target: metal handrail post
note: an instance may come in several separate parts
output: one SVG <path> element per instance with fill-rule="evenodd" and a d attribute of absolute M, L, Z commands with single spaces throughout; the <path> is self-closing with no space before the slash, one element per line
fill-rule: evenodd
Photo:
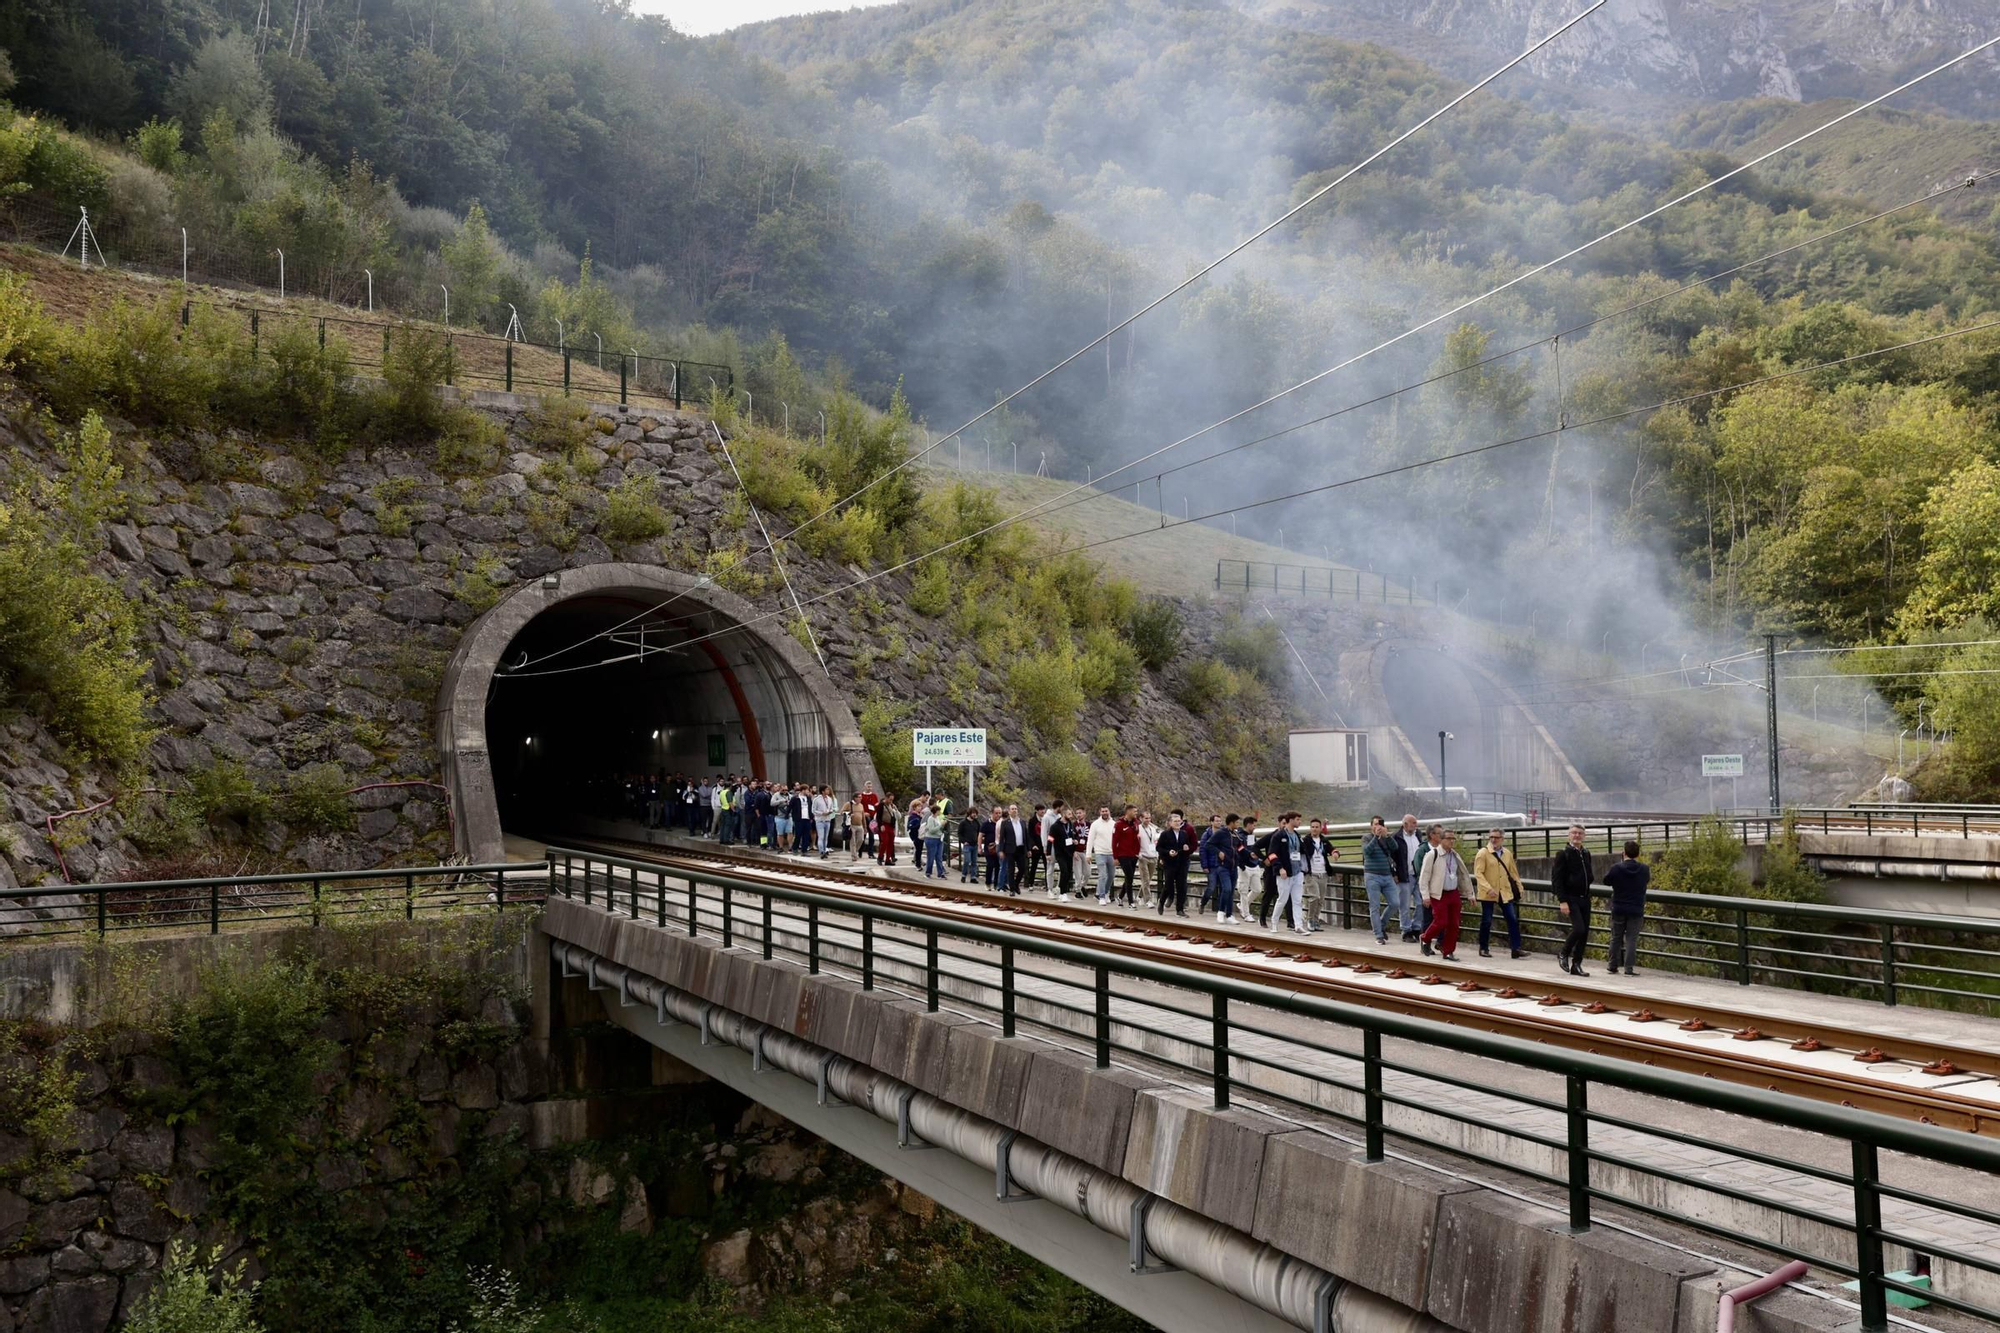
<path fill-rule="evenodd" d="M 1582 1074 L 1572 1072 L 1566 1076 L 1567 1096 L 1566 1116 L 1567 1128 L 1568 1203 L 1570 1228 L 1573 1233 L 1590 1230 L 1590 1183 L 1588 1134 L 1587 1081 Z"/>

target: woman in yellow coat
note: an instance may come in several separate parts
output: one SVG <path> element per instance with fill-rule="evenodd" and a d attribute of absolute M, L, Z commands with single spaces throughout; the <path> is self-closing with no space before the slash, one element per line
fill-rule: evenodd
<path fill-rule="evenodd" d="M 1475 893 L 1480 905 L 1480 919 L 1478 940 L 1480 957 L 1490 957 L 1490 940 L 1494 911 L 1497 904 L 1506 924 L 1512 959 L 1524 958 L 1518 908 L 1521 886 L 1518 863 L 1512 851 L 1506 847 L 1504 830 L 1494 829 L 1487 834 L 1487 845 L 1479 850 L 1474 863 Z"/>

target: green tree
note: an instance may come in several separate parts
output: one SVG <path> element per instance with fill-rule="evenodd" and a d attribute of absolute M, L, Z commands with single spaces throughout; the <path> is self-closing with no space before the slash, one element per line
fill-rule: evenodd
<path fill-rule="evenodd" d="M 1900 613 L 1899 624 L 1904 633 L 1914 633 L 1978 617 L 2000 624 L 2000 467 L 1980 458 L 1937 485 L 1922 507 L 1926 549 L 1918 565 L 1916 583 Z"/>
<path fill-rule="evenodd" d="M 220 114 L 229 126 L 242 132 L 264 127 L 270 118 L 272 97 L 250 36 L 238 30 L 209 36 L 178 75 L 167 95 L 167 106 L 182 125 L 203 125 L 205 138 L 212 118 Z"/>
<path fill-rule="evenodd" d="M 501 257 L 499 248 L 492 235 L 485 210 L 476 198 L 471 203 L 462 222 L 451 240 L 441 248 L 440 254 L 445 264 L 455 312 L 474 328 L 483 325 L 493 312 Z"/>

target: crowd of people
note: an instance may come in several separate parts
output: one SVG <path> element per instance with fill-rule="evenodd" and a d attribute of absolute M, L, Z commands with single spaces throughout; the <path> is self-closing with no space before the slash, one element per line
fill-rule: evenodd
<path fill-rule="evenodd" d="M 1100 904 L 1188 917 L 1192 869 L 1203 870 L 1195 912 L 1215 911 L 1217 922 L 1309 935 L 1325 928 L 1330 869 L 1343 855 L 1325 821 L 1287 812 L 1266 828 L 1257 814 L 1211 814 L 1201 826 L 1173 808 L 1163 822 L 1134 805 L 1088 811 L 1058 799 L 1023 812 L 1019 803 L 957 810 L 948 794 L 918 793 L 905 806 L 870 787 L 841 800 L 828 785 L 776 782 L 735 774 L 700 779 L 678 774 L 649 785 L 642 804 L 648 825 L 770 850 L 897 865 L 899 843 L 923 874 L 1014 896 L 1039 890 L 1058 902 L 1089 895 Z M 1374 816 L 1359 848 L 1369 923 L 1377 943 L 1388 944 L 1392 931 L 1426 955 L 1456 962 L 1468 902 L 1478 903 L 1477 946 L 1480 957 L 1491 957 L 1497 916 L 1510 958 L 1523 958 L 1520 867 L 1502 829 L 1490 829 L 1468 860 L 1452 827 L 1422 824 L 1412 813 L 1393 828 Z M 1598 871 L 1581 826 L 1573 824 L 1549 874 L 1567 930 L 1558 957 L 1564 971 L 1582 978 Z M 1601 877 L 1612 888 L 1610 969 L 1633 977 L 1649 875 L 1636 842 Z"/>

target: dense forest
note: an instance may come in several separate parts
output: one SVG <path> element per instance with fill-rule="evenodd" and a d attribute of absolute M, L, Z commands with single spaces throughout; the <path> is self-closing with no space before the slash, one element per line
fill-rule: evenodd
<path fill-rule="evenodd" d="M 700 42 L 615 4 L 385 0 L 356 7 L 33 0 L 0 16 L 20 110 L 0 137 L 0 172 L 26 200 L 96 203 L 109 234 L 184 227 L 249 257 L 284 247 L 302 288 L 353 301 L 365 266 L 383 297 L 418 309 L 445 280 L 463 317 L 497 329 L 516 306 L 537 338 L 565 327 L 737 364 L 755 391 L 810 398 L 803 365 L 885 406 L 900 381 L 920 419 L 956 426 L 1430 113 L 1464 84 L 1393 51 L 1265 23 L 1217 0 L 939 0 L 783 21 Z M 1622 624 L 1687 624 L 1720 640 L 1760 628 L 1839 641 L 1950 636 L 1981 617 L 1996 620 L 1992 503 L 2000 343 L 1993 330 L 1876 352 L 1982 324 L 2000 305 L 2000 204 L 1916 151 L 1935 122 L 1890 112 L 1865 116 L 1467 312 L 1118 478 L 1164 510 L 1230 504 L 1542 436 L 1244 515 L 1262 534 L 1371 568 L 1430 570 L 1475 606 L 1503 602 L 1514 619 L 1569 624 L 1579 644 Z M 1324 370 L 1734 167 L 1744 149 L 1834 114 L 1769 102 L 1704 106 L 1656 138 L 1511 99 L 1506 81 L 1335 191 L 1248 254 L 977 427 L 970 442 L 1066 476 L 1097 476 Z M 1337 416 L 1204 465 L 1195 460 L 1331 412 Z M 1989 123 L 1957 120 L 1953 150 L 1994 141 Z M 1736 392 L 1729 387 L 1852 356 L 1860 360 Z M 1926 93 L 1940 99 L 1984 68 L 1942 73 Z"/>

